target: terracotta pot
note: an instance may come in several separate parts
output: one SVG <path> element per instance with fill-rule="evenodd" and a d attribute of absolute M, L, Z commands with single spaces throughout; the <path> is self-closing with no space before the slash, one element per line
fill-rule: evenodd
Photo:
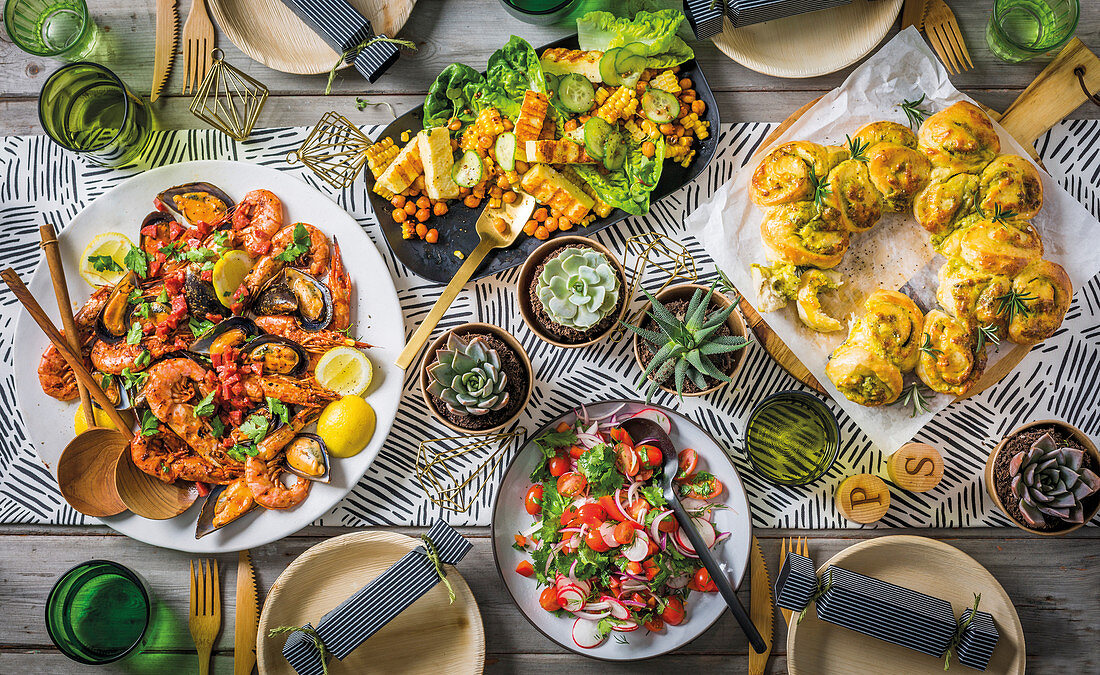
<path fill-rule="evenodd" d="M 655 296 L 663 305 L 681 300 L 689 301 L 696 290 L 707 291 L 710 287 L 698 284 L 680 284 L 667 287 Z M 726 320 L 733 336 L 748 337 L 748 330 L 746 324 L 739 311 L 735 309 Z M 717 305 L 720 310 L 733 304 L 729 298 L 715 290 L 711 297 L 711 305 Z M 641 337 L 634 333 L 633 344 L 634 358 L 643 373 L 646 367 L 641 360 L 640 351 Z M 736 375 L 744 361 L 744 349 L 734 352 L 735 364 L 732 372 L 727 374 L 731 379 Z M 727 383 L 719 382 L 718 384 L 699 392 L 684 392 L 683 396 L 693 397 L 706 395 L 718 390 Z M 647 302 L 641 309 L 635 324 L 640 327 L 647 315 L 653 303 Z M 676 390 L 661 383 L 660 388 L 669 393 L 676 394 Z"/>
<path fill-rule="evenodd" d="M 1012 515 L 1005 507 L 997 493 L 993 473 L 997 458 L 1010 439 L 1027 430 L 1037 426 L 1056 426 L 1077 440 L 1093 458 L 1096 466 L 1100 466 L 1100 453 L 1090 438 L 1077 428 L 1060 420 L 1046 419 L 1031 422 L 1020 426 L 1004 437 L 987 459 L 985 470 L 985 480 L 987 491 L 1000 511 L 1021 529 L 1034 534 L 1049 536 L 1063 535 L 1078 529 L 1095 517 L 1100 509 L 1100 500 L 1085 516 L 1083 523 L 1070 525 L 1062 529 L 1054 530 L 1039 530 L 1029 526 Z"/>
<path fill-rule="evenodd" d="M 616 271 L 621 285 L 620 293 L 624 294 L 628 292 L 625 270 L 615 255 L 608 249 L 594 240 L 583 236 L 564 236 L 551 239 L 532 252 L 521 268 L 516 287 L 516 296 L 521 315 L 527 327 L 542 340 L 556 346 L 566 348 L 576 348 L 589 346 L 606 338 L 615 328 L 626 313 L 629 299 L 624 299 L 613 323 L 602 333 L 584 342 L 576 343 L 565 343 L 554 338 L 538 321 L 534 308 L 534 301 L 530 289 L 535 271 L 539 265 L 560 249 L 570 245 L 582 245 L 605 255 Z"/>
<path fill-rule="evenodd" d="M 522 345 L 508 331 L 490 324 L 473 322 L 460 325 L 445 332 L 428 346 L 420 371 L 419 376 L 423 399 L 435 418 L 454 431 L 466 434 L 485 434 L 500 430 L 515 421 L 526 407 L 532 394 L 534 381 L 532 365 Z M 448 338 L 452 333 L 456 333 L 461 337 L 471 334 L 492 334 L 511 348 L 527 372 L 527 385 L 523 395 L 523 403 L 512 416 L 500 424 L 482 429 L 469 429 L 456 425 L 440 413 L 427 390 L 429 382 L 427 367 L 435 361 L 435 352 L 444 347 Z"/>

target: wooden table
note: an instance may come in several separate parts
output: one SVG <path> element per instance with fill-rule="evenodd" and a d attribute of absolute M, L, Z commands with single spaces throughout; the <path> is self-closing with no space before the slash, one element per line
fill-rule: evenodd
<path fill-rule="evenodd" d="M 45 674 L 88 672 L 55 651 L 45 631 L 42 604 L 57 575 L 83 559 L 109 558 L 134 567 L 148 579 L 157 597 L 158 627 L 149 651 L 139 659 L 93 672 L 161 673 L 194 672 L 196 660 L 187 627 L 187 556 L 137 543 L 103 528 L 0 526 L 0 673 Z M 382 123 L 391 118 L 383 105 L 355 111 L 355 97 L 388 102 L 400 113 L 420 103 L 433 76 L 454 60 L 481 67 L 490 52 L 511 34 L 522 35 L 537 45 L 567 34 L 568 28 L 527 26 L 511 18 L 490 0 L 452 0 L 445 3 L 424 1 L 414 12 L 402 35 L 420 44 L 418 53 L 406 56 L 373 86 L 348 70 L 338 77 L 331 96 L 322 96 L 325 76 L 302 77 L 274 72 L 249 60 L 223 38 L 220 43 L 229 61 L 265 83 L 272 91 L 259 126 L 313 125 L 324 111 L 337 110 L 359 123 Z M 1097 577 L 1100 530 L 1088 528 L 1058 539 L 1033 537 L 1014 529 L 904 530 L 949 542 L 975 557 L 998 578 L 1016 603 L 1027 637 L 1029 673 L 1100 673 L 1094 623 L 1100 611 Z M 745 672 L 747 643 L 728 616 L 699 639 L 674 655 L 621 667 L 586 660 L 552 644 L 522 620 L 495 573 L 486 527 L 462 530 L 474 543 L 474 550 L 459 567 L 478 598 L 487 637 L 487 671 L 496 673 L 627 672 Z M 695 46 L 726 121 L 779 121 L 810 99 L 839 84 L 849 71 L 807 80 L 784 80 L 756 74 L 728 60 L 709 44 Z M 149 93 L 154 36 L 154 3 L 150 0 L 96 0 L 90 3 L 103 37 L 101 51 L 90 58 L 111 66 L 136 92 Z M 984 43 L 984 31 L 991 3 L 950 0 L 977 67 L 953 79 L 960 88 L 994 109 L 1004 109 L 1043 67 L 1041 62 L 1010 65 L 995 60 Z M 57 62 L 24 54 L 5 40 L 0 49 L 0 134 L 41 134 L 36 107 L 37 92 Z M 347 530 L 316 527 L 254 551 L 260 586 L 264 591 L 291 560 L 311 545 Z M 781 536 L 809 534 L 811 552 L 821 561 L 854 542 L 885 533 L 867 529 L 852 531 L 757 531 L 774 580 Z M 177 94 L 184 80 L 179 58 L 166 94 L 155 107 L 162 128 L 203 127 L 187 110 L 189 99 Z M 217 647 L 215 672 L 231 673 L 233 586 L 236 556 L 221 556 L 226 624 Z M 1084 0 L 1077 35 L 1094 50 L 1100 49 L 1100 4 Z M 779 627 L 770 672 L 785 673 L 785 630 Z M 1072 114 L 1077 118 L 1100 118 L 1100 108 L 1089 105 Z"/>

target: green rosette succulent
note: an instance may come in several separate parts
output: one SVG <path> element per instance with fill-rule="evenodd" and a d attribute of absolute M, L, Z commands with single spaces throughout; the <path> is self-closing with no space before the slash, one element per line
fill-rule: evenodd
<path fill-rule="evenodd" d="M 1024 521 L 1033 527 L 1045 526 L 1044 513 L 1068 523 L 1078 524 L 1084 522 L 1084 509 L 1080 501 L 1100 490 L 1100 477 L 1084 466 L 1085 452 L 1079 449 L 1059 446 L 1048 432 L 1036 440 L 1028 450 L 1018 452 L 1010 461 L 1009 472 L 1011 491 L 1019 499 L 1018 507 Z"/>
<path fill-rule="evenodd" d="M 479 416 L 504 408 L 510 399 L 506 387 L 508 378 L 502 367 L 500 356 L 481 335 L 466 340 L 453 333 L 448 338 L 446 347 L 436 351 L 434 362 L 426 368 L 429 379 L 429 393 L 443 401 L 450 412 L 457 415 L 470 415 Z"/>
<path fill-rule="evenodd" d="M 559 254 L 546 262 L 536 284 L 536 294 L 553 323 L 580 331 L 586 331 L 608 316 L 618 304 L 620 291 L 620 281 L 615 269 L 604 254 L 591 249 L 574 247 L 565 249 Z"/>

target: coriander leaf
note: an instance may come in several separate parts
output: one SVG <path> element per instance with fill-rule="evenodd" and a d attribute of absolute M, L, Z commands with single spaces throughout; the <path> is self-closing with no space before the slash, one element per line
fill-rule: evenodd
<path fill-rule="evenodd" d="M 267 434 L 269 426 L 269 420 L 260 413 L 255 413 L 245 420 L 238 428 L 241 434 L 248 438 L 255 443 L 259 443 Z"/>
<path fill-rule="evenodd" d="M 282 252 L 276 255 L 276 259 L 286 262 L 291 262 L 296 260 L 308 251 L 310 246 L 310 237 L 308 231 L 303 223 L 298 223 L 294 225 L 293 238 L 293 242 Z"/>
<path fill-rule="evenodd" d="M 544 456 L 548 458 L 553 456 L 558 448 L 570 446 L 576 444 L 577 440 L 576 434 L 572 429 L 561 432 L 554 431 L 549 432 L 535 439 L 535 442 L 542 452 Z"/>
<path fill-rule="evenodd" d="M 268 407 L 272 414 L 281 420 L 283 424 L 289 424 L 289 412 L 287 406 L 278 399 L 271 397 L 266 397 L 266 400 Z"/>
<path fill-rule="evenodd" d="M 214 437 L 219 438 L 223 437 L 225 429 L 225 425 L 217 415 L 210 418 L 210 424 Z"/>
<path fill-rule="evenodd" d="M 216 406 L 213 401 L 216 392 L 213 389 L 210 393 L 203 397 L 200 401 L 194 408 L 194 414 L 198 417 L 209 417 L 215 412 Z"/>
<path fill-rule="evenodd" d="M 211 321 L 204 319 L 196 319 L 194 316 L 190 317 L 188 322 L 189 328 L 193 336 L 197 338 L 202 336 L 213 328 L 216 325 Z"/>
<path fill-rule="evenodd" d="M 585 477 L 593 495 L 601 495 L 608 494 L 622 487 L 623 476 L 617 469 L 615 465 L 615 452 L 612 446 L 601 443 L 586 451 L 578 460 L 578 469 Z"/>
<path fill-rule="evenodd" d="M 134 390 L 142 387 L 147 377 L 147 373 L 141 372 L 131 372 L 130 368 L 124 368 L 120 376 L 122 377 L 123 383 L 128 389 Z"/>
<path fill-rule="evenodd" d="M 667 503 L 663 495 L 662 488 L 658 485 L 647 485 L 639 488 L 639 492 L 648 503 L 655 507 L 664 507 Z"/>
<path fill-rule="evenodd" d="M 132 245 L 124 258 L 124 263 L 126 267 L 143 279 L 148 275 L 148 266 L 147 257 L 144 251 L 136 246 Z"/>
<path fill-rule="evenodd" d="M 87 258 L 93 269 L 100 272 L 120 272 L 124 270 L 111 256 L 103 255 L 92 255 Z"/>
<path fill-rule="evenodd" d="M 143 328 L 140 322 L 135 322 L 130 325 L 126 335 L 126 341 L 128 344 L 135 345 L 141 342 L 143 335 Z"/>
<path fill-rule="evenodd" d="M 203 248 L 197 248 L 182 252 L 182 258 L 187 261 L 194 263 L 203 263 L 208 261 L 211 256 L 217 256 L 211 249 Z"/>
<path fill-rule="evenodd" d="M 136 367 L 143 368 L 149 364 L 151 360 L 151 353 L 148 349 L 143 349 L 143 351 L 136 357 L 135 362 Z M 143 375 L 143 381 L 144 379 L 144 373 Z"/>
<path fill-rule="evenodd" d="M 143 302 L 143 294 L 142 290 L 138 288 L 133 288 L 127 296 L 127 300 L 128 304 L 133 305 L 137 305 Z"/>
<path fill-rule="evenodd" d="M 159 248 L 159 252 L 165 255 L 166 258 L 177 261 L 181 260 L 181 251 L 183 246 L 183 242 L 173 242 Z"/>
<path fill-rule="evenodd" d="M 239 462 L 244 462 L 246 457 L 245 453 L 241 448 L 247 447 L 238 444 L 228 450 L 227 453 L 230 457 Z"/>
<path fill-rule="evenodd" d="M 159 433 L 159 421 L 151 411 L 145 410 L 143 413 L 141 423 L 141 436 L 151 436 Z"/>
<path fill-rule="evenodd" d="M 168 295 L 166 289 L 162 289 L 158 295 L 157 294 L 156 300 L 158 303 L 165 304 L 169 301 Z"/>
<path fill-rule="evenodd" d="M 102 373 L 100 381 L 100 385 L 102 389 L 106 390 L 110 389 L 114 381 L 114 375 L 107 373 Z"/>

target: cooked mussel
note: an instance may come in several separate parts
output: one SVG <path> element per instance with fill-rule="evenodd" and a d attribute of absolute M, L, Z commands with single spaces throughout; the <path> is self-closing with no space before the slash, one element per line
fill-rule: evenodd
<path fill-rule="evenodd" d="M 230 311 L 218 300 L 216 292 L 212 283 L 203 279 L 200 272 L 193 267 L 187 269 L 183 287 L 183 291 L 188 307 L 189 313 L 194 317 L 205 320 L 209 315 L 228 316 Z"/>
<path fill-rule="evenodd" d="M 314 434 L 304 433 L 295 436 L 285 448 L 285 463 L 287 470 L 297 475 L 312 481 L 329 483 L 329 456 L 327 447 L 322 439 Z"/>
<path fill-rule="evenodd" d="M 297 343 L 281 336 L 270 334 L 264 334 L 248 342 L 241 350 L 241 358 L 246 363 L 257 363 L 262 365 L 264 373 L 272 373 L 293 376 L 297 376 L 304 373 L 309 364 L 309 356 L 305 349 Z"/>
<path fill-rule="evenodd" d="M 176 221 L 174 216 L 168 212 L 156 210 L 152 212 L 145 217 L 141 225 L 140 236 L 141 248 L 148 253 L 152 253 L 164 242 L 170 241 L 169 223 Z"/>
<path fill-rule="evenodd" d="M 129 301 L 130 293 L 139 287 L 139 281 L 135 273 L 131 271 L 122 277 L 112 289 L 107 300 L 96 319 L 95 326 L 95 333 L 98 339 L 108 343 L 116 343 L 125 338 L 130 326 L 132 318 L 132 310 Z"/>
<path fill-rule="evenodd" d="M 331 292 L 327 286 L 311 275 L 296 269 L 287 267 L 271 279 L 260 291 L 253 306 L 254 311 L 261 315 L 293 315 L 297 317 L 302 328 L 309 331 L 321 330 L 329 325 L 332 313 L 332 299 Z"/>
<path fill-rule="evenodd" d="M 234 521 L 255 508 L 255 503 L 250 489 L 244 480 L 238 480 L 231 483 L 214 487 L 209 494 L 200 511 L 196 528 L 195 538 L 198 539 Z"/>
<path fill-rule="evenodd" d="M 261 331 L 252 320 L 245 317 L 235 316 L 226 319 L 219 323 L 190 346 L 191 351 L 212 355 L 221 353 L 228 347 L 241 348 L 251 339 L 260 335 Z"/>
<path fill-rule="evenodd" d="M 228 221 L 230 212 L 234 204 L 233 200 L 221 189 L 209 183 L 203 182 L 193 182 L 169 188 L 156 196 L 162 204 L 175 215 L 192 225 L 202 222 L 212 225 L 218 225 Z"/>
<path fill-rule="evenodd" d="M 127 410 L 132 409 L 134 404 L 127 388 L 123 386 L 120 377 L 112 374 L 97 371 L 92 373 L 95 380 L 103 390 L 116 409 L 121 410 Z"/>

